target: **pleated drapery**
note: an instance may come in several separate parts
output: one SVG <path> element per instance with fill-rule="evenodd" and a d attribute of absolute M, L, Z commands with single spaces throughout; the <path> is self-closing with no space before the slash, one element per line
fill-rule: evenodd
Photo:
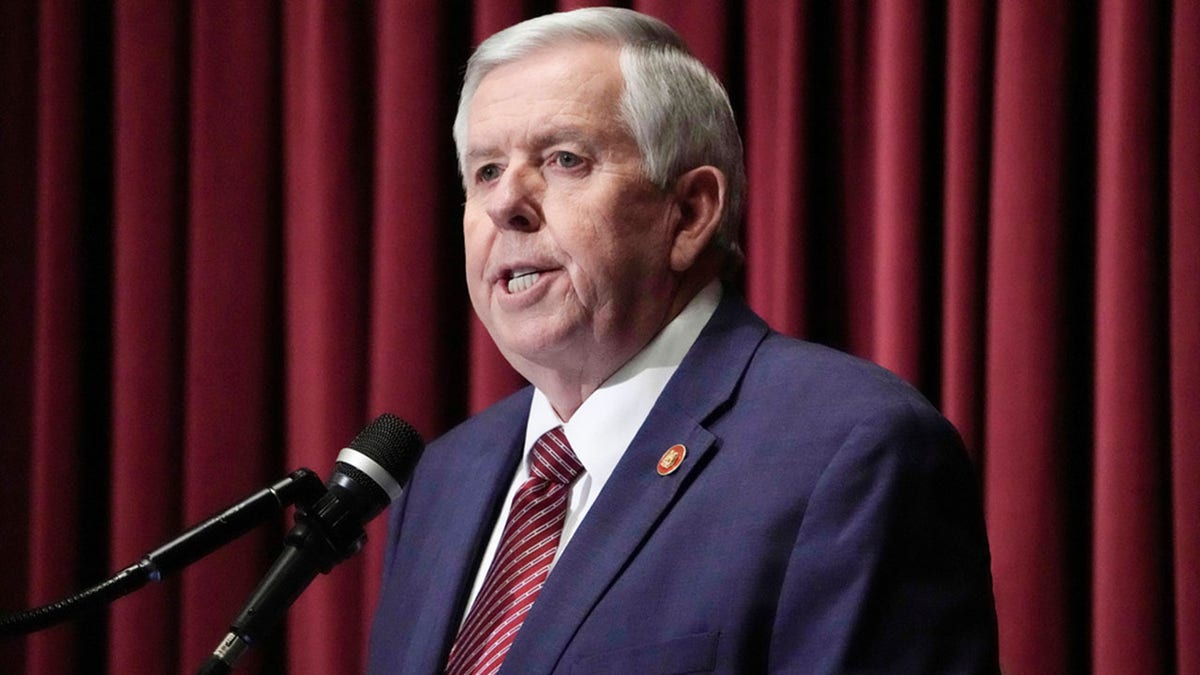
<path fill-rule="evenodd" d="M 327 475 L 337 452 L 378 412 L 393 411 L 432 437 L 522 384 L 471 314 L 462 279 L 461 196 L 450 133 L 461 70 L 473 44 L 506 25 L 556 7 L 554 2 L 395 0 L 367 2 L 17 0 L 0 4 L 0 420 L 2 613 L 48 603 L 106 578 L 186 527 L 303 465 Z M 750 188 L 742 285 L 750 302 L 775 328 L 877 360 L 919 386 L 959 428 L 979 469 L 992 548 L 1003 669 L 1013 673 L 1200 672 L 1200 276 L 1200 2 L 805 2 L 801 0 L 635 0 L 627 5 L 670 21 L 727 85 L 745 135 Z M 108 611 L 22 639 L 0 640 L 0 670 L 13 673 L 189 673 L 203 662 L 279 549 L 289 520 L 282 517 L 181 573 L 114 603 Z M 365 552 L 313 582 L 273 641 L 254 647 L 246 672 L 359 673 L 382 568 L 383 519 L 378 519 Z"/>

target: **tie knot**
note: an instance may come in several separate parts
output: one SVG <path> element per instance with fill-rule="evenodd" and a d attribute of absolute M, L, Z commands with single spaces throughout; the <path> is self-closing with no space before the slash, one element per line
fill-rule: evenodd
<path fill-rule="evenodd" d="M 561 426 L 544 433 L 535 443 L 531 453 L 530 473 L 546 481 L 563 484 L 568 484 L 584 469 L 571 448 Z"/>

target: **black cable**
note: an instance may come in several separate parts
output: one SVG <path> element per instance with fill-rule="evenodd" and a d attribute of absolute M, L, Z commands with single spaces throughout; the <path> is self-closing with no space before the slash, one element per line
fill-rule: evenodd
<path fill-rule="evenodd" d="M 104 582 L 64 600 L 51 604 L 0 618 L 0 637 L 34 632 L 68 620 L 99 608 L 144 586 L 151 578 L 152 566 L 144 560 L 123 570 Z"/>

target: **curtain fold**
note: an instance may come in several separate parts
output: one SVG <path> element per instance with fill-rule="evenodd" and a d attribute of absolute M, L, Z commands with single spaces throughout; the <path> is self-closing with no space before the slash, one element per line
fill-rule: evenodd
<path fill-rule="evenodd" d="M 0 352 L 4 361 L 0 371 L 0 466 L 25 476 L 30 476 L 29 450 L 33 447 L 31 423 L 34 406 L 32 401 L 35 287 L 37 230 L 33 227 L 37 211 L 36 166 L 37 147 L 37 83 L 38 7 L 27 3 L 0 3 L 0 159 L 0 245 L 0 290 Z M 5 557 L 12 562 L 4 567 L 7 583 L 0 585 L 0 609 L 25 607 L 30 586 L 29 555 L 31 489 L 28 480 L 12 480 L 0 492 L 0 512 L 11 515 L 0 517 L 0 541 L 4 542 Z M 26 651 L 23 640 L 0 640 L 0 663 L 10 664 L 18 673 L 24 668 Z"/>
<path fill-rule="evenodd" d="M 279 14 L 270 2 L 200 3 L 190 6 L 188 181 L 184 304 L 182 510 L 184 523 L 196 523 L 237 499 L 281 477 L 280 433 L 280 271 Z M 278 534 L 263 527 L 189 568 L 181 577 L 180 626 L 180 670 L 195 669 L 212 652 L 269 562 L 269 543 L 278 540 Z"/>
<path fill-rule="evenodd" d="M 472 46 L 494 31 L 540 12 L 605 2 L 378 0 L 372 3 L 17 0 L 0 4 L 0 342 L 0 463 L 13 478 L 0 494 L 4 613 L 54 601 L 103 580 L 186 527 L 304 465 L 326 476 L 338 451 L 379 412 L 394 411 L 430 439 L 523 384 L 473 316 L 462 277 L 460 180 L 450 134 L 462 68 Z M 1200 672 L 1200 305 L 1200 8 L 1195 2 L 1020 3 L 1004 1 L 849 3 L 636 0 L 623 4 L 667 19 L 727 85 L 744 132 L 749 188 L 741 284 L 749 301 L 775 328 L 881 362 L 914 383 L 956 423 L 978 468 L 989 529 L 1004 672 Z M 164 583 L 153 584 L 96 615 L 0 645 L 0 667 L 14 673 L 188 672 L 203 663 L 279 550 L 291 515 L 285 514 Z M 253 649 L 247 672 L 359 673 L 383 567 L 384 518 L 369 524 L 366 551 L 314 581 L 273 638 Z"/>
<path fill-rule="evenodd" d="M 110 489 L 112 537 L 108 556 L 113 565 L 134 560 L 185 527 L 179 496 L 183 477 L 178 453 L 183 446 L 184 336 L 185 310 L 178 300 L 184 293 L 188 181 L 187 12 L 180 3 L 121 4 L 114 13 L 114 140 L 113 281 L 112 472 Z M 139 668 L 166 673 L 176 668 L 180 640 L 179 583 L 174 581 L 146 589 L 111 607 L 107 661 L 110 672 L 132 672 Z"/>
<path fill-rule="evenodd" d="M 985 318 L 991 125 L 994 15 L 988 2 L 967 1 L 949 4 L 947 20 L 943 167 L 942 295 L 941 387 L 943 412 L 958 429 L 977 464 L 982 464 L 984 401 L 980 393 L 984 385 Z"/>
<path fill-rule="evenodd" d="M 1169 475 L 1167 440 L 1168 405 L 1166 299 L 1166 258 L 1167 77 L 1169 25 L 1157 5 L 1105 2 L 1100 5 L 1098 38 L 1107 48 L 1099 52 L 1096 207 L 1096 229 L 1095 480 L 1093 665 L 1099 672 L 1165 671 L 1170 663 L 1168 529 L 1169 495 L 1164 489 Z M 1123 630 L 1131 624 L 1142 630 Z"/>
<path fill-rule="evenodd" d="M 873 148 L 870 195 L 872 206 L 870 229 L 873 237 L 872 294 L 872 355 L 875 360 L 935 397 L 937 380 L 925 370 L 928 354 L 938 336 L 939 306 L 935 301 L 940 276 L 931 258 L 937 251 L 940 208 L 940 146 L 933 132 L 940 128 L 941 70 L 940 30 L 929 6 L 923 4 L 880 3 L 871 7 L 871 89 L 874 95 L 870 125 Z"/>
<path fill-rule="evenodd" d="M 748 69 L 761 75 L 744 83 L 746 101 L 743 128 L 754 131 L 745 138 L 748 192 L 745 230 L 746 294 L 764 318 L 778 330 L 792 334 L 805 334 L 808 327 L 803 299 L 810 296 L 808 236 L 813 227 L 811 211 L 817 196 L 811 184 L 815 179 L 808 164 L 815 126 L 808 101 L 814 95 L 804 76 L 809 70 L 808 36 L 804 33 L 813 4 L 800 1 L 780 6 L 778 14 L 763 2 L 747 5 L 746 31 L 757 38 L 748 42 L 745 57 Z M 788 222 L 790 226 L 768 230 L 772 223 Z"/>
<path fill-rule="evenodd" d="M 347 445 L 346 430 L 359 427 L 365 415 L 369 285 L 364 283 L 370 259 L 373 79 L 369 76 L 373 54 L 366 27 L 373 22 L 358 3 L 289 3 L 283 5 L 284 229 L 287 465 L 313 467 L 326 474 L 331 450 Z M 308 648 L 289 651 L 289 673 L 335 673 L 344 660 L 339 652 L 363 642 L 361 566 L 353 566 L 315 581 L 288 614 L 288 639 Z"/>
<path fill-rule="evenodd" d="M 1175 3 L 1171 10 L 1168 175 L 1168 290 L 1170 430 L 1170 484 L 1154 486 L 1154 495 L 1170 490 L 1172 559 L 1170 592 L 1173 598 L 1173 652 L 1178 673 L 1200 673 L 1200 629 L 1200 525 L 1200 492 L 1194 488 L 1200 484 L 1200 371 L 1200 320 L 1195 316 L 1200 303 L 1200 135 L 1193 120 L 1200 119 L 1200 39 L 1200 3 Z"/>
<path fill-rule="evenodd" d="M 1069 68 L 1072 19 L 1062 1 L 1037 4 L 1001 3 L 998 8 L 989 215 L 987 335 L 985 397 L 985 465 L 986 513 L 992 547 L 997 613 L 1004 618 L 999 641 L 1009 667 L 1018 672 L 1080 672 L 1086 647 L 1081 625 L 1089 609 L 1080 587 L 1088 572 L 1072 565 L 1072 552 L 1088 545 L 1087 524 L 1071 507 L 1088 501 L 1090 466 L 1082 452 L 1089 441 L 1078 437 L 1089 421 L 1085 409 L 1071 397 L 1089 384 L 1071 380 L 1073 361 L 1090 350 L 1086 342 L 1072 343 L 1068 321 L 1079 322 L 1072 312 L 1082 298 L 1068 298 L 1069 274 L 1090 264 L 1089 250 L 1068 249 L 1069 231 L 1086 223 L 1086 217 L 1071 208 L 1069 174 L 1090 164 L 1090 158 L 1072 155 L 1069 136 L 1073 125 L 1087 122 L 1073 118 L 1067 80 L 1083 75 Z"/>
<path fill-rule="evenodd" d="M 49 602 L 73 590 L 84 563 L 77 543 L 83 535 L 83 504 L 79 492 L 85 479 L 82 452 L 105 453 L 104 445 L 85 448 L 82 393 L 85 386 L 82 362 L 84 252 L 81 243 L 84 213 L 83 108 L 82 102 L 84 46 L 83 9 L 76 3 L 63 0 L 39 5 L 37 42 L 36 221 L 32 363 L 32 442 L 27 464 L 29 487 L 29 598 L 34 602 Z M 64 626 L 29 637 L 28 666 L 35 672 L 67 672 L 76 664 L 76 647 L 97 625 L 95 620 L 75 626 Z"/>
<path fill-rule="evenodd" d="M 466 309 L 463 285 L 449 272 L 463 267 L 458 222 L 461 201 L 453 198 L 453 191 L 429 190 L 429 182 L 452 186 L 458 181 L 448 129 L 452 123 L 454 92 L 444 84 L 455 76 L 454 59 L 466 49 L 465 29 L 455 38 L 454 22 L 439 11 L 440 0 L 392 0 L 380 4 L 377 19 L 377 68 L 375 78 L 374 201 L 369 318 L 368 418 L 394 409 L 429 439 L 466 415 L 461 393 L 467 378 L 464 340 Z M 368 626 L 376 602 L 383 566 L 382 546 L 386 532 L 386 520 L 380 517 L 368 527 L 360 621 Z"/>

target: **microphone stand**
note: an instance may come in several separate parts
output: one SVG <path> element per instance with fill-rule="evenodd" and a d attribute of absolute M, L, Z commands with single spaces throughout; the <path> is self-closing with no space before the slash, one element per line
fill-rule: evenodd
<path fill-rule="evenodd" d="M 296 524 L 286 537 L 284 550 L 250 597 L 242 611 L 230 624 L 230 631 L 198 671 L 196 675 L 228 675 L 245 652 L 269 633 L 318 573 L 329 573 L 336 564 L 350 557 L 361 549 L 366 539 L 362 509 L 353 497 L 340 498 L 334 488 L 310 506 L 296 510 Z M 333 481 L 339 480 L 336 473 Z"/>
<path fill-rule="evenodd" d="M 159 581 L 236 539 L 288 506 L 298 504 L 306 508 L 316 503 L 327 491 L 318 476 L 309 469 L 301 468 L 283 479 L 196 525 L 162 546 L 148 553 L 138 562 L 122 570 L 105 582 L 59 602 L 0 618 L 0 637 L 35 632 L 99 608 L 140 588 L 150 581 Z"/>

